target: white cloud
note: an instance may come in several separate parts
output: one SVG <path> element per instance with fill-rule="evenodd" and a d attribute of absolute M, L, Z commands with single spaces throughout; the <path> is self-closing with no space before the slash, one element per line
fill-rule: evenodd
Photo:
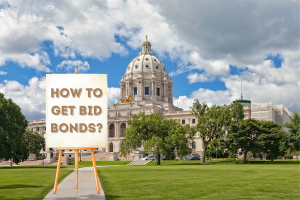
<path fill-rule="evenodd" d="M 0 75 L 6 75 L 7 73 L 8 72 L 0 71 Z"/>
<path fill-rule="evenodd" d="M 299 76 L 300 72 L 299 63 L 299 59 L 296 54 L 298 53 L 290 52 L 282 55 L 284 60 L 281 67 L 275 69 L 274 63 L 269 60 L 266 60 L 259 64 L 255 65 L 249 65 L 247 70 L 243 72 L 243 93 L 244 99 L 250 100 L 254 103 L 259 103 L 272 102 L 277 105 L 282 104 L 288 108 L 290 112 L 300 111 L 299 103 L 300 105 L 300 81 Z M 239 75 L 230 75 L 219 79 L 225 83 L 226 90 L 215 91 L 201 88 L 195 91 L 193 91 L 189 97 L 182 98 L 183 102 L 178 106 L 184 109 L 192 105 L 191 101 L 196 98 L 201 102 L 205 102 L 210 106 L 214 104 L 220 105 L 229 104 L 236 99 L 240 99 L 241 93 L 241 87 L 240 89 L 241 80 Z M 187 77 L 192 81 L 200 81 L 206 78 L 201 75 L 196 74 L 192 74 Z M 176 106 L 176 101 L 174 101 L 174 105 Z"/>
<path fill-rule="evenodd" d="M 290 110 L 296 109 L 296 105 L 299 100 L 293 100 L 299 93 L 299 81 L 298 71 L 299 61 L 299 2 L 291 0 L 284 1 L 276 0 L 268 1 L 251 0 L 242 2 L 237 0 L 227 1 L 196 1 L 192 3 L 185 1 L 169 1 L 113 0 L 100 2 L 96 1 L 25 1 L 1 1 L 2 5 L 0 12 L 0 67 L 9 61 L 19 63 L 21 67 L 30 67 L 42 71 L 49 71 L 50 60 L 41 45 L 45 40 L 53 43 L 54 53 L 58 56 L 75 59 L 77 55 L 103 60 L 114 54 L 127 55 L 127 50 L 119 41 L 124 41 L 132 48 L 139 48 L 145 35 L 149 35 L 149 40 L 152 44 L 152 49 L 162 57 L 169 55 L 174 62 L 178 62 L 178 67 L 171 69 L 166 66 L 171 76 L 179 75 L 185 72 L 189 72 L 188 78 L 191 83 L 209 81 L 219 78 L 225 83 L 227 90 L 223 91 L 214 91 L 202 89 L 193 92 L 189 98 L 197 97 L 213 104 L 218 103 L 223 104 L 240 97 L 238 76 L 230 75 L 229 64 L 243 68 L 248 67 L 248 72 L 244 72 L 244 97 L 257 102 L 272 101 L 280 104 L 289 105 Z M 275 68 L 271 62 L 263 60 L 270 54 L 275 55 L 280 54 L 284 60 L 281 68 Z"/>
<path fill-rule="evenodd" d="M 59 69 L 63 69 L 68 72 L 74 72 L 76 67 L 77 69 L 78 67 L 79 72 L 84 72 L 90 69 L 90 67 L 87 61 L 83 62 L 80 60 L 68 60 L 66 61 L 67 60 L 63 61 L 58 65 L 57 65 L 56 69 L 59 70 Z"/>
<path fill-rule="evenodd" d="M 0 92 L 4 94 L 6 99 L 10 98 L 18 105 L 19 105 L 23 114 L 28 121 L 34 120 L 45 119 L 46 107 L 46 100 L 45 96 L 46 90 L 46 78 L 44 77 L 40 78 L 34 77 L 28 81 L 28 85 L 23 85 L 16 81 L 9 81 L 5 80 L 4 83 L 0 84 Z M 108 89 L 108 106 L 109 108 L 112 104 L 117 102 L 120 94 L 120 89 L 112 87 Z"/>
<path fill-rule="evenodd" d="M 3 7 L 0 11 L 0 24 L 3 30 L 0 34 L 0 54 L 3 54 L 1 65 L 10 60 L 11 55 L 15 55 L 14 60 L 23 63 L 23 66 L 32 66 L 31 62 L 15 58 L 25 54 L 31 55 L 41 52 L 41 43 L 45 41 L 52 41 L 55 54 L 67 58 L 76 58 L 77 53 L 85 57 L 91 57 L 103 60 L 114 54 L 127 55 L 127 50 L 115 37 L 119 37 L 121 41 L 126 41 L 131 48 L 139 48 L 146 34 L 148 35 L 154 50 L 161 56 L 169 55 L 173 60 L 178 62 L 178 68 L 170 70 L 170 75 L 174 76 L 186 71 L 195 70 L 203 71 L 212 79 L 218 77 L 229 77 L 229 65 L 236 65 L 241 66 L 258 64 L 269 54 L 283 54 L 288 51 L 298 51 L 299 36 L 298 1 L 264 1 L 254 0 L 241 2 L 237 0 L 226 2 L 220 0 L 214 1 L 199 1 L 191 3 L 184 1 L 153 1 L 131 0 L 127 1 L 113 0 L 100 2 L 96 1 L 37 1 L 12 1 L 2 1 Z M 35 63 L 32 67 L 42 70 L 47 69 Z"/>
<path fill-rule="evenodd" d="M 204 82 L 206 82 L 214 80 L 215 79 L 210 76 L 204 73 L 200 74 L 196 73 L 192 74 L 190 74 L 186 77 L 189 79 L 189 83 Z"/>
<path fill-rule="evenodd" d="M 110 106 L 114 103 L 118 103 L 119 102 L 120 94 L 120 88 L 116 88 L 112 87 L 110 88 L 108 88 L 108 107 L 112 107 Z"/>

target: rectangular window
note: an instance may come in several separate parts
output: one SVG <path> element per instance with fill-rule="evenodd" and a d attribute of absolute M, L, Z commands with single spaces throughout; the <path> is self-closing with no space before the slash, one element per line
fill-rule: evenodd
<path fill-rule="evenodd" d="M 157 96 L 160 96 L 160 88 L 157 88 Z"/>
<path fill-rule="evenodd" d="M 185 124 L 185 120 L 182 120 L 182 124 Z"/>
<path fill-rule="evenodd" d="M 145 87 L 145 95 L 149 95 L 149 87 Z"/>
<path fill-rule="evenodd" d="M 45 126 L 45 130 L 46 132 L 46 128 Z"/>
<path fill-rule="evenodd" d="M 39 127 L 38 126 L 37 131 L 39 131 Z"/>
<path fill-rule="evenodd" d="M 134 95 L 137 95 L 137 87 L 134 87 Z"/>
<path fill-rule="evenodd" d="M 194 124 L 195 123 L 195 119 L 192 119 L 192 123 Z"/>

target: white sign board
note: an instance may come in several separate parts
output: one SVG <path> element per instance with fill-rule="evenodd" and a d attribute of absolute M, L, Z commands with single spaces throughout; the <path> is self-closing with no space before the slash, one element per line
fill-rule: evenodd
<path fill-rule="evenodd" d="M 46 125 L 47 135 L 46 139 L 47 147 L 55 148 L 59 147 L 64 148 L 72 147 L 93 148 L 107 148 L 107 74 L 46 74 Z"/>

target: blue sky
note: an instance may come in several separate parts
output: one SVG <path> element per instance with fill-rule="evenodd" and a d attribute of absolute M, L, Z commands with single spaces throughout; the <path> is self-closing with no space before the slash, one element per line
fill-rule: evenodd
<path fill-rule="evenodd" d="M 147 34 L 152 46 L 152 50 L 155 54 L 164 64 L 174 84 L 173 95 L 177 106 L 177 94 L 179 95 L 178 106 L 187 111 L 195 98 L 210 104 L 229 104 L 234 100 L 240 98 L 240 70 L 243 69 L 243 97 L 255 103 L 272 102 L 276 105 L 283 104 L 292 112 L 299 111 L 299 9 L 299 1 L 244 1 L 239 3 L 235 0 L 228 2 L 218 1 L 202 1 L 190 3 L 186 1 L 150 1 L 136 0 L 124 1 L 120 0 L 104 1 L 70 1 L 62 3 L 58 1 L 45 2 L 25 1 L 6 1 L 0 0 L 0 25 L 3 29 L 0 34 L 0 91 L 17 103 L 28 120 L 45 119 L 45 75 L 49 73 L 74 73 L 74 68 L 79 67 L 79 73 L 108 74 L 109 99 L 108 106 L 119 99 L 119 83 L 129 62 L 136 57 L 141 50 L 141 44 Z"/>

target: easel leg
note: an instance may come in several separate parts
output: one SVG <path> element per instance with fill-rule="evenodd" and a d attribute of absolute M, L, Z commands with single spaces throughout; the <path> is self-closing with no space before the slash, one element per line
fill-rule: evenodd
<path fill-rule="evenodd" d="M 54 187 L 53 194 L 56 194 L 58 182 L 60 169 L 61 162 L 62 156 L 62 150 L 59 150 L 59 160 L 58 158 L 57 168 L 55 182 Z"/>
<path fill-rule="evenodd" d="M 95 158 L 94 151 L 95 150 L 91 149 L 92 160 L 93 162 L 93 166 L 95 181 L 96 186 L 97 194 L 100 194 L 100 189 L 99 184 L 97 171 Z"/>
<path fill-rule="evenodd" d="M 75 188 L 78 189 L 78 150 L 75 150 Z"/>

